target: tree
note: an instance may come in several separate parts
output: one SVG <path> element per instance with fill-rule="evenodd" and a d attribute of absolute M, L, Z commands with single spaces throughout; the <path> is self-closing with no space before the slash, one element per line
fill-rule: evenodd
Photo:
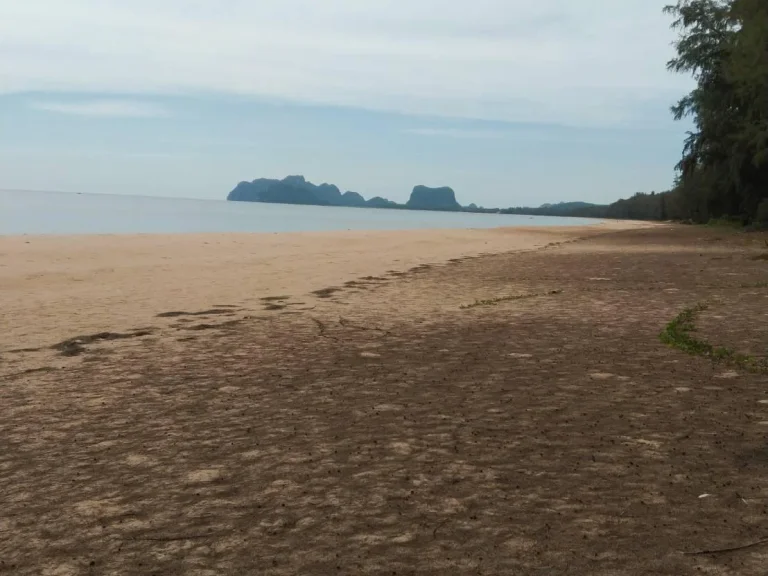
<path fill-rule="evenodd" d="M 683 147 L 682 157 L 677 167 L 680 175 L 673 192 L 679 208 L 696 220 L 705 220 L 712 217 L 739 216 L 746 220 L 754 220 L 760 200 L 766 196 L 768 153 L 768 6 L 764 0 L 679 0 L 676 4 L 665 7 L 665 11 L 675 17 L 672 26 L 681 33 L 676 44 L 677 56 L 667 64 L 672 72 L 691 74 L 697 82 L 696 88 L 671 108 L 675 118 L 692 117 L 696 129 L 689 133 Z"/>
<path fill-rule="evenodd" d="M 763 0 L 734 0 L 730 15 L 738 27 L 726 71 L 734 90 L 734 97 L 739 108 L 742 112 L 738 132 L 734 137 L 734 174 L 742 191 L 742 209 L 755 215 L 762 199 L 768 197 L 768 4 Z"/>

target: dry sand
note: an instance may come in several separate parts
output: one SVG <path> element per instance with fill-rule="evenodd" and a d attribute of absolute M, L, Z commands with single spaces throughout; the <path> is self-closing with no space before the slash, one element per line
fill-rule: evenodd
<path fill-rule="evenodd" d="M 768 368 L 767 359 L 768 237 L 688 226 L 608 231 L 606 226 L 586 229 L 466 231 L 326 235 L 1 239 L 3 338 L 12 346 L 49 343 L 98 330 L 128 331 L 152 323 L 144 336 L 73 341 L 57 350 L 0 351 L 0 574 L 170 576 L 331 574 L 353 576 L 536 575 L 765 575 L 768 562 Z M 700 302 L 692 336 L 763 361 L 748 371 L 743 363 L 686 354 L 661 343 L 658 334 L 671 319 Z"/>
<path fill-rule="evenodd" d="M 68 338 L 104 331 L 123 331 L 154 324 L 158 313 L 189 310 L 197 311 L 221 305 L 251 308 L 263 298 L 281 295 L 299 296 L 361 277 L 407 270 L 418 265 L 483 254 L 536 249 L 554 243 L 639 224 L 607 222 L 587 227 L 493 229 L 487 230 L 427 230 L 421 231 L 247 234 L 59 236 L 0 236 L 0 351 L 51 345 Z"/>

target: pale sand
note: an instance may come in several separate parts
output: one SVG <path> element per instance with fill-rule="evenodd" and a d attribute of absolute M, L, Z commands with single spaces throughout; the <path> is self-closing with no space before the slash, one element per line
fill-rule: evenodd
<path fill-rule="evenodd" d="M 424 230 L 420 231 L 247 234 L 60 236 L 0 236 L 0 351 L 51 345 L 68 338 L 104 331 L 124 331 L 155 324 L 157 314 L 172 311 L 200 311 L 220 304 L 255 309 L 261 298 L 275 296 L 307 297 L 310 292 L 364 277 L 385 274 L 388 270 L 404 271 L 419 264 L 444 262 L 449 259 L 482 254 L 539 249 L 547 245 L 639 225 L 637 223 L 606 222 L 586 227 L 528 228 L 476 230 Z"/>

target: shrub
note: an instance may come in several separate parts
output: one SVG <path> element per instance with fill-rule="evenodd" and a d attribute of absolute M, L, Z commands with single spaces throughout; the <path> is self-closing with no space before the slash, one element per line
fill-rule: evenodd
<path fill-rule="evenodd" d="M 756 216 L 756 221 L 763 226 L 768 226 L 768 197 L 759 204 Z"/>

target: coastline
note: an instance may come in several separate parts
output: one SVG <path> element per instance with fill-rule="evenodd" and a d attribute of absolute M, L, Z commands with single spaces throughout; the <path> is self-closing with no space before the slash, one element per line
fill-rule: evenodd
<path fill-rule="evenodd" d="M 472 213 L 468 212 L 421 210 L 395 210 L 372 208 L 347 209 L 343 207 L 254 202 L 231 202 L 223 200 L 99 194 L 45 193 L 5 193 L 0 190 L 0 236 L 23 235 L 96 235 L 126 234 L 271 233 L 330 232 L 345 230 L 368 231 L 487 228 L 529 226 L 591 225 L 599 221 L 595 219 Z"/>
<path fill-rule="evenodd" d="M 329 286 L 336 286 L 363 277 L 402 272 L 420 265 L 444 263 L 450 259 L 540 249 L 550 244 L 648 224 L 604 221 L 590 226 L 470 229 L 272 233 L 172 234 L 40 236 L 0 236 L 2 259 L 0 270 L 0 308 L 5 319 L 0 341 L 0 350 L 48 346 L 71 337 L 106 331 L 118 332 L 155 324 L 157 315 L 171 311 L 199 310 L 221 305 L 254 308 L 265 298 L 281 295 L 298 297 Z"/>

